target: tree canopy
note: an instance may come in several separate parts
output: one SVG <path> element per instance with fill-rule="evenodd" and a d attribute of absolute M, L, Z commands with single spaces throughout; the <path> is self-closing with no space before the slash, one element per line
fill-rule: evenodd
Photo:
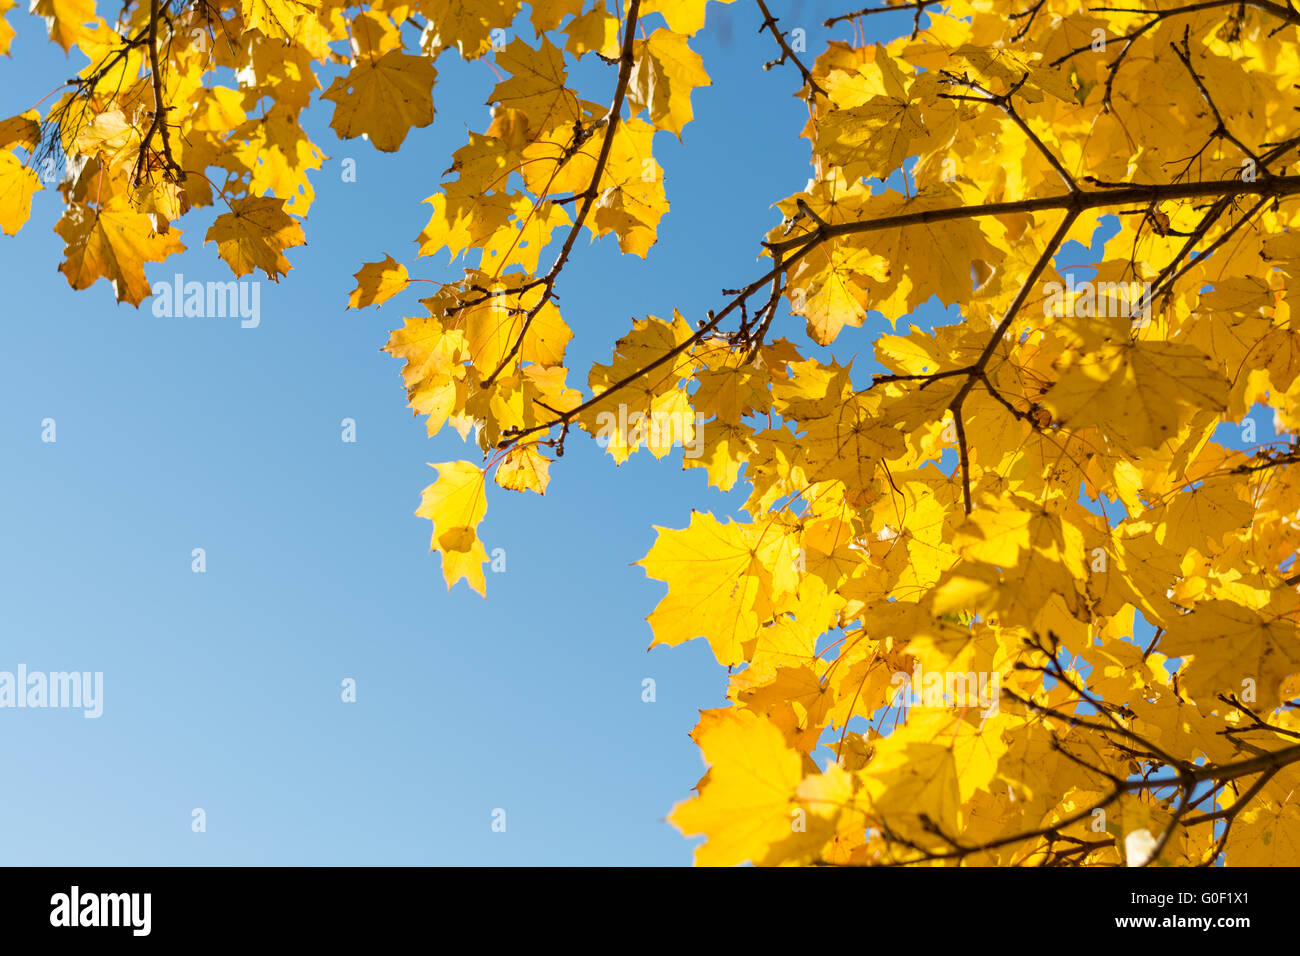
<path fill-rule="evenodd" d="M 685 528 L 662 528 L 641 566 L 668 591 L 648 618 L 656 645 L 704 639 L 725 671 L 728 706 L 703 711 L 693 735 L 710 769 L 670 815 L 704 864 L 1248 865 L 1300 863 L 1300 571 L 1294 566 L 1300 507 L 1300 326 L 1290 313 L 1289 282 L 1300 261 L 1300 12 L 1274 0 L 1145 0 L 1136 7 L 1086 6 L 1074 0 L 927 0 L 836 15 L 860 40 L 816 48 L 766 0 L 737 0 L 807 106 L 806 137 L 812 166 L 807 183 L 778 201 L 753 275 L 728 277 L 716 307 L 702 315 L 643 316 L 614 341 L 608 363 L 570 370 L 559 292 L 584 236 L 645 258 L 671 199 L 654 148 L 692 122 L 691 92 L 711 82 L 693 41 L 706 26 L 706 0 L 124 0 L 32 0 L 54 43 L 88 61 L 62 89 L 0 125 L 0 231 L 16 235 L 42 189 L 58 190 L 64 276 L 78 290 L 108 279 L 118 301 L 138 306 L 153 294 L 145 268 L 185 249 L 178 224 L 194 209 L 213 207 L 207 241 L 235 275 L 288 276 L 287 250 L 304 243 L 322 153 L 299 121 L 305 110 L 329 111 L 335 133 L 392 153 L 435 118 L 439 57 L 486 58 L 498 73 L 490 117 L 447 162 L 412 261 L 359 262 L 349 307 L 380 305 L 419 279 L 422 258 L 448 253 L 465 275 L 432 291 L 386 342 L 430 436 L 448 425 L 476 447 L 437 468 L 416 513 L 430 521 L 446 581 L 486 591 L 479 527 L 495 494 L 544 491 L 567 442 L 597 438 L 615 461 L 692 446 L 681 462 L 717 488 L 748 493 L 740 515 L 693 512 Z M 865 379 L 818 347 L 847 342 L 882 368 Z M 886 44 L 866 44 L 861 24 L 888 13 L 903 32 Z M 1066 243 L 1101 251 L 1082 271 L 1059 256 Z M 946 308 L 947 325 L 909 321 L 925 303 Z M 1260 415 L 1272 414 L 1274 441 L 1256 435 Z M 13 33 L 0 19 L 0 53 Z"/>

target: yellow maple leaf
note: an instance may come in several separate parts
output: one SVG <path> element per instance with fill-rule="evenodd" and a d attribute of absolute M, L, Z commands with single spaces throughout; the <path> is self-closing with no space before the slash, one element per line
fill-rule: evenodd
<path fill-rule="evenodd" d="M 648 39 L 636 41 L 634 45 L 635 62 L 628 90 L 628 99 L 636 110 L 645 109 L 654 127 L 671 131 L 680 139 L 683 126 L 694 118 L 689 97 L 693 89 L 710 85 L 711 81 L 704 69 L 702 57 L 690 48 L 685 37 L 665 29 L 660 29 L 651 34 Z"/>
<path fill-rule="evenodd" d="M 1176 435 L 1181 426 L 1197 409 L 1221 411 L 1226 407 L 1228 384 L 1222 373 L 1208 364 L 1205 355 L 1195 348 L 1181 343 L 1137 341 L 1087 352 L 1071 365 L 1042 401 L 1054 419 L 1073 428 L 1095 426 L 1131 453 L 1155 447 Z"/>
<path fill-rule="evenodd" d="M 520 0 L 481 0 L 474 2 L 467 0 L 417 0 L 415 7 L 427 20 L 428 24 L 422 41 L 428 53 L 436 58 L 444 49 L 455 47 L 464 60 L 476 59 L 493 49 L 493 31 L 509 28 L 521 6 Z"/>
<path fill-rule="evenodd" d="M 799 756 L 787 748 L 780 730 L 766 719 L 747 712 L 723 711 L 702 722 L 695 735 L 710 768 L 696 798 L 677 804 L 667 819 L 687 836 L 702 834 L 708 838 L 696 851 L 695 863 L 704 866 L 731 866 L 750 860 L 761 863 L 773 845 L 793 835 L 798 817 L 794 797 L 803 777 Z"/>
<path fill-rule="evenodd" d="M 485 595 L 485 581 L 481 565 L 488 559 L 485 550 L 477 536 L 477 528 L 486 513 L 487 507 L 484 471 L 470 462 L 459 461 L 430 465 L 438 471 L 438 479 L 424 490 L 416 515 L 432 520 L 434 527 L 430 548 L 441 553 L 445 580 L 449 588 L 463 577 L 479 595 Z"/>
<path fill-rule="evenodd" d="M 33 110 L 28 111 L 0 121 L 0 149 L 7 149 L 16 145 L 31 153 L 41 138 L 40 114 Z"/>
<path fill-rule="evenodd" d="M 892 734 L 877 743 L 875 756 L 863 773 L 863 788 L 869 799 L 871 812 L 889 826 L 936 846 L 942 843 L 936 836 L 927 835 L 923 818 L 950 835 L 957 833 L 960 803 L 958 772 L 954 750 L 944 744 L 919 741 L 906 734 Z"/>
<path fill-rule="evenodd" d="M 93 32 L 91 28 L 102 21 L 97 15 L 95 0 L 32 0 L 31 12 L 45 19 L 50 37 L 66 52 L 79 42 L 86 39 Z M 7 52 L 7 40 L 5 46 Z"/>
<path fill-rule="evenodd" d="M 185 248 L 173 231 L 158 233 L 147 215 L 128 209 L 123 202 L 116 202 L 98 209 L 82 205 L 70 205 L 54 229 L 66 242 L 64 263 L 60 267 L 73 289 L 86 289 L 101 277 L 112 282 L 117 301 L 137 305 L 153 292 L 144 273 L 144 262 L 161 261 Z"/>
<path fill-rule="evenodd" d="M 314 199 L 314 188 L 308 177 L 309 171 L 321 169 L 324 155 L 292 117 L 276 113 L 244 122 L 239 110 L 237 142 L 231 152 L 222 157 L 220 165 L 238 175 L 248 174 L 250 194 L 263 196 L 271 193 L 286 200 L 285 211 L 298 215 L 306 215 Z M 222 99 L 211 108 L 219 110 L 233 109 L 238 106 Z M 218 118 L 217 123 L 231 121 Z"/>
<path fill-rule="evenodd" d="M 1300 864 L 1300 841 L 1296 838 L 1300 830 L 1300 808 L 1292 803 L 1280 807 L 1262 806 L 1246 811 L 1235 824 L 1231 832 L 1225 865 L 1235 867 L 1294 867 Z"/>
<path fill-rule="evenodd" d="M 377 60 L 357 62 L 346 76 L 336 78 L 322 97 L 337 104 L 330 126 L 345 140 L 365 135 L 377 149 L 393 153 L 401 146 L 411 128 L 425 127 L 433 122 L 434 111 L 432 91 L 437 71 L 427 58 L 408 55 L 393 49 Z"/>
<path fill-rule="evenodd" d="M 205 242 L 214 241 L 218 244 L 218 253 L 228 264 L 237 277 L 261 268 L 270 279 L 277 280 L 280 275 L 287 274 L 291 267 L 283 253 L 286 248 L 306 244 L 301 225 L 284 211 L 285 200 L 269 197 L 251 197 L 230 201 L 230 211 L 218 216 L 205 236 Z"/>
<path fill-rule="evenodd" d="M 313 16 L 319 8 L 318 0 L 240 0 L 247 27 L 260 30 L 268 37 L 293 41 L 298 33 L 299 26 L 303 18 Z"/>
<path fill-rule="evenodd" d="M 756 638 L 760 619 L 770 612 L 771 601 L 783 591 L 791 590 L 795 582 L 786 576 L 795 562 L 781 533 L 768 533 L 767 528 L 734 522 L 720 523 L 712 514 L 693 512 L 687 529 L 678 530 L 656 527 L 658 538 L 648 554 L 639 563 L 649 576 L 669 583 L 668 593 L 648 618 L 654 634 L 653 644 L 675 645 L 700 636 L 706 639 L 719 663 L 727 667 L 745 659 L 744 646 Z"/>
<path fill-rule="evenodd" d="M 1268 713 L 1279 703 L 1281 686 L 1287 677 L 1300 671 L 1300 629 L 1287 618 L 1247 608 L 1230 601 L 1211 600 L 1196 605 L 1191 612 L 1171 622 L 1161 643 L 1162 652 L 1169 656 L 1186 656 L 1192 658 L 1180 671 L 1180 681 L 1203 711 L 1220 706 L 1218 696 L 1235 696 L 1261 712 Z"/>
<path fill-rule="evenodd" d="M 585 0 L 534 0 L 530 4 L 530 20 L 536 32 L 541 33 L 556 29 L 564 18 L 571 15 L 575 16 L 579 14 L 585 4 Z"/>
<path fill-rule="evenodd" d="M 516 110 L 528 118 L 530 128 L 540 133 L 563 123 L 571 123 L 582 118 L 577 99 L 568 86 L 563 53 L 544 36 L 536 50 L 518 37 L 497 54 L 496 63 L 511 75 L 496 86 L 489 99 L 503 108 Z"/>
<path fill-rule="evenodd" d="M 35 171 L 22 163 L 10 151 L 0 152 L 0 231 L 11 236 L 16 235 L 30 216 L 31 197 L 37 191 L 43 188 Z"/>
<path fill-rule="evenodd" d="M 6 19 L 7 12 L 15 6 L 15 0 L 0 0 L 0 55 L 9 55 L 11 42 L 16 32 Z"/>
<path fill-rule="evenodd" d="M 706 0 L 642 0 L 640 11 L 642 16 L 653 13 L 661 13 L 672 31 L 689 36 L 699 31 L 705 25 Z M 717 3 L 730 3 L 734 0 L 713 0 Z"/>
<path fill-rule="evenodd" d="M 620 23 L 618 18 L 611 15 L 601 6 L 597 5 L 570 24 L 567 31 L 569 39 L 565 50 L 578 58 L 592 50 L 609 59 L 617 57 L 621 49 Z"/>
<path fill-rule="evenodd" d="M 549 480 L 549 469 L 551 461 L 539 452 L 535 445 L 529 444 L 511 449 L 502 460 L 496 472 L 496 483 L 505 488 L 518 491 L 530 490 L 543 495 Z"/>
<path fill-rule="evenodd" d="M 370 305 L 380 305 L 405 289 L 410 281 L 406 267 L 388 255 L 383 261 L 367 263 L 354 275 L 357 281 L 357 286 L 349 295 L 349 308 L 363 308 Z"/>

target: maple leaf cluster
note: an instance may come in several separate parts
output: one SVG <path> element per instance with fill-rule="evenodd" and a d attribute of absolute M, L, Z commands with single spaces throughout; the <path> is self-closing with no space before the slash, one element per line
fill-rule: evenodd
<path fill-rule="evenodd" d="M 727 706 L 702 712 L 694 737 L 710 769 L 669 819 L 687 835 L 703 835 L 699 864 L 1254 865 L 1300 863 L 1300 576 L 1293 570 L 1300 510 L 1300 340 L 1288 287 L 1299 265 L 1300 13 L 1280 3 L 1154 1 L 1148 9 L 1086 10 L 1075 0 L 951 0 L 903 4 L 907 31 L 886 44 L 831 42 L 815 57 L 803 52 L 762 0 L 753 11 L 803 86 L 813 178 L 777 205 L 781 219 L 760 242 L 765 265 L 706 317 L 639 318 L 581 384 L 570 383 L 557 288 L 583 234 L 645 258 L 669 204 L 655 136 L 680 137 L 708 73 L 691 40 L 706 26 L 706 0 L 377 0 L 135 0 L 110 25 L 92 0 L 35 0 L 53 42 L 90 61 L 53 103 L 0 122 L 0 229 L 12 236 L 28 219 L 43 150 L 65 155 L 62 271 L 75 289 L 109 279 L 119 300 L 137 305 L 150 294 L 144 267 L 184 249 L 176 222 L 194 207 L 219 209 L 206 238 L 236 274 L 285 275 L 314 196 L 308 176 L 324 159 L 299 122 L 315 95 L 330 104 L 334 132 L 392 152 L 434 119 L 435 60 L 446 51 L 495 64 L 491 121 L 454 154 L 410 263 L 388 258 L 361 266 L 349 306 L 377 305 L 409 289 L 423 259 L 447 252 L 465 276 L 436 290 L 389 338 L 414 413 L 476 442 L 485 462 L 440 462 L 416 513 L 430 520 L 446 580 L 483 591 L 488 485 L 543 494 L 567 439 L 600 432 L 615 462 L 642 450 L 663 459 L 673 443 L 632 422 L 668 418 L 699 428 L 700 456 L 683 460 L 719 489 L 747 492 L 739 519 L 695 512 L 684 529 L 661 529 L 642 567 L 668 591 L 649 619 L 656 645 L 703 639 L 728 673 Z M 866 341 L 883 370 L 865 383 L 816 347 L 850 342 L 871 315 L 893 328 Z M 1234 450 L 1222 435 L 1265 409 L 1282 439 Z M 1100 249 L 1086 294 L 1058 256 L 1067 242 Z M 897 325 L 933 299 L 960 320 L 899 335 Z M 607 66 L 600 91 L 580 91 L 570 74 L 583 59 Z"/>

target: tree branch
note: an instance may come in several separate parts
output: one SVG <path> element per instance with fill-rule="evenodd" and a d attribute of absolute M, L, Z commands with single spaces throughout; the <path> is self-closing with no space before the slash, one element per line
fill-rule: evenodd
<path fill-rule="evenodd" d="M 132 182 L 138 184 L 149 169 L 148 152 L 155 132 L 159 133 L 161 138 L 165 177 L 174 182 L 182 181 L 186 175 L 172 156 L 167 119 L 169 108 L 165 103 L 158 49 L 158 23 L 165 15 L 160 0 L 150 0 L 150 17 L 147 33 L 147 49 L 150 63 L 151 83 L 154 101 L 153 117 L 149 128 L 141 143 Z"/>
<path fill-rule="evenodd" d="M 764 64 L 765 70 L 784 64 L 787 60 L 794 63 L 800 72 L 809 91 L 807 98 L 811 103 L 814 93 L 829 98 L 824 89 L 817 83 L 808 69 L 789 45 L 784 32 L 778 29 L 778 21 L 769 10 L 764 0 L 756 0 L 764 19 L 760 27 L 760 32 L 765 29 L 769 31 L 783 52 L 778 60 L 770 61 Z"/>
<path fill-rule="evenodd" d="M 627 10 L 624 35 L 619 62 L 620 66 L 613 101 L 607 115 L 605 134 L 596 162 L 590 185 L 583 195 L 583 200 L 564 244 L 547 274 L 531 286 L 544 285 L 545 289 L 539 301 L 530 308 L 522 324 L 522 328 L 511 347 L 497 368 L 480 384 L 488 388 L 518 354 L 532 323 L 541 310 L 554 296 L 554 286 L 571 253 L 579 233 L 599 193 L 599 184 L 608 162 L 634 64 L 633 47 L 641 0 L 630 0 Z"/>

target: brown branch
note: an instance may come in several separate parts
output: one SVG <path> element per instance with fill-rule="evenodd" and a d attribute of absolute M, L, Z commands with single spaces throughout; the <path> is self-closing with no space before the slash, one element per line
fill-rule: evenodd
<path fill-rule="evenodd" d="M 1165 763 L 1181 770 L 1190 769 L 1190 765 L 1180 760 L 1148 740 L 1132 732 L 1117 719 L 1112 712 L 1114 705 L 1094 697 L 1082 686 L 1067 674 L 1056 657 L 1049 654 L 1050 667 L 1053 678 L 1067 687 L 1102 715 L 1116 732 L 1154 754 Z M 1039 645 L 1040 649 L 1047 653 L 1045 649 Z"/>
<path fill-rule="evenodd" d="M 1270 172 L 1257 155 L 1243 144 L 1228 128 L 1212 97 L 1200 76 L 1192 65 L 1188 27 L 1184 31 L 1181 47 L 1173 43 L 1169 45 L 1187 70 L 1215 119 L 1216 126 L 1211 135 L 1211 141 L 1216 138 L 1226 139 L 1263 171 L 1263 176 L 1271 176 Z"/>
<path fill-rule="evenodd" d="M 891 6 L 862 8 L 858 10 L 826 19 L 823 24 L 827 28 L 833 27 L 840 22 L 877 14 L 911 10 L 914 12 L 912 37 L 915 37 L 919 30 L 920 17 L 926 8 L 939 4 L 943 0 L 913 0 L 915 1 Z"/>
<path fill-rule="evenodd" d="M 1031 289 L 1075 219 L 1085 210 L 1134 203 L 1251 194 L 1273 199 L 1300 193 L 1300 176 L 1279 176 L 1253 183 L 1216 181 L 1161 184 L 1124 184 L 1101 190 L 1082 190 L 1047 197 L 927 210 L 833 225 L 822 222 L 813 230 L 782 241 L 763 243 L 778 264 L 739 291 L 721 311 L 713 314 L 694 334 L 641 369 L 624 377 L 602 392 L 554 420 L 506 433 L 499 447 L 509 447 L 530 434 L 571 423 L 578 415 L 694 346 L 763 286 L 802 261 L 809 253 L 831 239 L 849 235 L 961 219 L 1046 210 L 1064 210 L 1068 213 L 1028 277 L 978 360 L 970 366 L 916 377 L 930 379 L 963 373 L 969 377 L 950 407 L 960 404 L 974 385 Z"/>
<path fill-rule="evenodd" d="M 1011 39 L 1011 43 L 1016 43 L 1025 37 L 1031 28 L 1033 23 L 1044 4 L 1046 0 L 1037 0 L 1032 7 L 1025 11 L 1009 14 L 1009 19 L 1013 20 L 1026 19 L 1024 25 L 1020 27 Z"/>
<path fill-rule="evenodd" d="M 1029 406 L 1028 410 L 1017 409 L 993 384 L 986 371 L 981 371 L 976 377 L 987 393 L 1006 409 L 1012 416 L 1026 423 L 1036 432 L 1043 434 L 1043 429 L 1033 413 L 1041 407 L 1035 403 L 1028 403 L 1027 399 L 1022 396 L 1018 396 L 1022 401 L 1026 401 Z"/>
<path fill-rule="evenodd" d="M 1107 738 L 1106 742 L 1130 753 L 1141 754 L 1154 761 L 1173 761 L 1172 766 L 1178 766 L 1180 762 L 1171 758 L 1148 740 L 1140 735 L 1120 725 L 1109 726 L 1093 722 L 1082 716 L 1066 713 L 1058 709 L 1042 704 L 1008 689 L 1003 689 L 1002 695 L 1037 714 L 1059 720 Z M 1133 750 L 1109 739 L 1109 734 L 1115 734 L 1146 750 Z M 1042 668 L 1031 668 L 1041 672 Z"/>
<path fill-rule="evenodd" d="M 626 387 L 686 351 L 716 329 L 726 317 L 764 285 L 778 277 L 787 269 L 798 262 L 818 244 L 811 243 L 782 264 L 774 267 L 736 293 L 735 297 L 719 312 L 713 315 L 688 338 L 645 366 L 610 385 L 607 389 L 554 420 L 527 428 L 507 432 L 498 447 L 503 448 L 511 446 L 530 434 L 567 424 L 583 412 L 606 399 L 609 395 Z"/>
<path fill-rule="evenodd" d="M 1134 204 L 1146 205 L 1155 202 L 1240 195 L 1264 195 L 1275 199 L 1300 193 L 1300 176 L 1280 176 L 1251 183 L 1235 181 L 1200 181 L 1160 184 L 1126 184 L 1102 190 L 1090 190 L 1026 199 L 933 209 L 825 226 L 784 240 L 766 244 L 770 248 L 781 250 L 796 248 L 813 239 L 819 242 L 855 234 L 963 219 L 1052 210 L 1072 210 L 1077 214 L 1087 210 Z"/>
<path fill-rule="evenodd" d="M 1270 202 L 1271 197 L 1265 196 L 1259 201 L 1231 226 L 1226 229 L 1207 248 L 1188 260 L 1186 264 L 1162 281 L 1157 280 L 1157 284 L 1148 295 L 1144 296 L 1142 308 L 1148 308 L 1153 301 L 1172 287 L 1175 282 L 1193 268 L 1207 259 L 1259 211 Z M 1161 275 L 1168 271 L 1169 264 L 1162 271 Z"/>
<path fill-rule="evenodd" d="M 150 63 L 151 83 L 154 101 L 153 117 L 149 128 L 141 143 L 132 182 L 137 184 L 149 170 L 148 154 L 155 132 L 160 133 L 164 162 L 164 176 L 171 181 L 178 182 L 185 178 L 185 174 L 172 155 L 167 120 L 168 107 L 165 103 L 158 49 L 158 21 L 164 17 L 161 0 L 150 0 L 150 17 L 147 35 L 147 49 Z"/>
<path fill-rule="evenodd" d="M 1000 323 L 994 331 L 981 355 L 967 370 L 967 378 L 949 406 L 955 418 L 959 445 L 959 453 L 964 507 L 966 514 L 970 514 L 973 508 L 970 484 L 970 465 L 962 414 L 964 400 L 974 385 L 984 373 L 986 366 L 1041 273 L 1054 255 L 1079 213 L 1071 208 L 1026 277 Z"/>
<path fill-rule="evenodd" d="M 775 254 L 771 289 L 769 299 L 754 317 L 760 323 L 758 327 L 752 334 L 748 334 L 749 348 L 747 355 L 747 362 L 752 362 L 760 349 L 777 311 L 781 289 L 781 277 L 785 274 L 779 254 Z M 742 312 L 745 306 L 742 300 Z"/>
<path fill-rule="evenodd" d="M 583 200 L 564 244 L 547 274 L 531 286 L 544 285 L 545 289 L 539 301 L 531 307 L 513 344 L 496 369 L 481 383 L 481 387 L 489 387 L 517 355 L 534 319 L 554 296 L 554 286 L 572 251 L 579 233 L 599 193 L 599 184 L 608 162 L 634 64 L 633 48 L 639 12 L 640 0 L 630 0 L 627 10 L 624 35 L 619 62 L 620 66 L 613 101 L 607 116 L 605 134 L 596 162 L 590 185 L 583 195 Z"/>
<path fill-rule="evenodd" d="M 965 514 L 970 515 L 973 509 L 970 481 L 970 472 L 969 453 L 962 413 L 964 394 L 953 401 L 951 408 L 955 423 L 958 443 L 959 461 L 963 499 L 963 503 Z"/>
<path fill-rule="evenodd" d="M 1263 720 L 1258 713 L 1248 707 L 1234 694 L 1219 694 L 1218 699 L 1229 704 L 1252 719 L 1252 723 L 1249 727 L 1223 732 L 1230 734 L 1236 734 L 1259 730 L 1290 737 L 1300 740 L 1300 732 L 1270 724 Z"/>
<path fill-rule="evenodd" d="M 1102 7 L 1089 7 L 1089 12 L 1133 13 L 1153 16 L 1151 20 L 1124 37 L 1125 43 L 1118 56 L 1108 66 L 1108 75 L 1102 102 L 1105 109 L 1109 110 L 1115 78 L 1134 43 L 1142 36 L 1169 17 L 1199 12 L 1205 10 L 1228 6 L 1236 7 L 1249 6 L 1271 14 L 1284 22 L 1300 25 L 1300 14 L 1288 7 L 1266 0 L 1205 0 L 1203 2 L 1167 9 Z M 1050 64 L 1054 67 L 1069 58 L 1090 49 L 1089 45 L 1072 51 Z"/>
<path fill-rule="evenodd" d="M 1058 835 L 1059 831 L 1092 815 L 1094 811 L 1105 808 L 1126 794 L 1147 790 L 1156 791 L 1172 785 L 1189 794 L 1197 784 L 1210 781 L 1222 783 L 1261 773 L 1269 777 L 1300 759 L 1300 744 L 1232 763 L 1216 766 L 1194 767 L 1171 778 L 1122 780 L 1097 768 L 1090 768 L 1112 781 L 1111 791 L 1100 800 L 1048 826 L 1019 832 L 971 846 L 964 846 L 948 851 L 922 851 L 922 856 L 904 862 L 913 863 L 950 859 L 961 859 L 974 853 L 985 852 L 1013 844 Z M 1246 793 L 1252 799 L 1264 785 L 1258 781 Z M 1231 808 L 1238 813 L 1247 803 L 1244 797 Z M 1213 856 L 1221 850 L 1227 836 L 1225 831 Z M 1056 750 L 1068 757 L 1075 757 L 1058 744 Z M 1184 827 L 1205 821 L 1199 818 L 1183 823 Z M 1181 822 L 1181 813 L 1175 817 Z M 919 849 L 914 843 L 911 848 Z"/>
<path fill-rule="evenodd" d="M 1048 162 L 1061 178 L 1072 193 L 1081 191 L 1078 184 L 1054 154 L 1016 111 L 1011 100 L 1029 78 L 1028 72 L 1004 94 L 995 94 L 965 76 L 959 77 L 946 71 L 942 72 L 945 82 L 962 85 L 982 93 L 984 97 L 960 97 L 949 94 L 939 94 L 942 98 L 963 99 L 990 103 L 999 107 L 1018 127 L 1030 141 L 1035 148 Z M 1035 12 L 1043 4 L 1041 0 L 1039 4 L 1034 8 Z"/>
<path fill-rule="evenodd" d="M 1238 798 L 1231 807 L 1189 819 L 1184 822 L 1185 828 L 1222 819 L 1232 820 L 1240 811 L 1267 783 L 1282 768 L 1278 767 L 1264 772 L 1243 795 Z"/>
<path fill-rule="evenodd" d="M 782 51 L 780 58 L 763 64 L 765 71 L 788 62 L 793 62 L 800 72 L 809 91 L 807 99 L 811 102 L 814 94 L 819 94 L 829 99 L 828 93 L 817 83 L 808 69 L 789 45 L 784 32 L 778 29 L 778 21 L 769 10 L 764 0 L 756 0 L 764 19 L 758 31 L 768 30 L 774 38 Z"/>
<path fill-rule="evenodd" d="M 1278 18 L 1295 25 L 1300 25 L 1300 12 L 1269 0 L 1204 0 L 1202 2 L 1166 9 L 1109 7 L 1090 7 L 1088 12 L 1109 12 L 1151 15 L 1158 20 L 1177 15 L 1199 12 L 1208 9 L 1227 6 L 1247 6 L 1269 13 Z"/>
<path fill-rule="evenodd" d="M 1173 832 L 1184 819 L 1193 806 L 1191 799 L 1193 787 L 1184 784 L 1179 791 L 1179 805 L 1162 831 L 1147 857 L 1142 863 L 1142 867 L 1149 867 L 1158 859 L 1166 846 Z"/>
<path fill-rule="evenodd" d="M 1228 471 L 1227 474 L 1243 474 L 1300 463 L 1300 451 L 1293 451 L 1271 457 L 1267 457 L 1265 452 L 1260 452 L 1256 457 L 1266 456 L 1262 463 L 1239 465 Z"/>

